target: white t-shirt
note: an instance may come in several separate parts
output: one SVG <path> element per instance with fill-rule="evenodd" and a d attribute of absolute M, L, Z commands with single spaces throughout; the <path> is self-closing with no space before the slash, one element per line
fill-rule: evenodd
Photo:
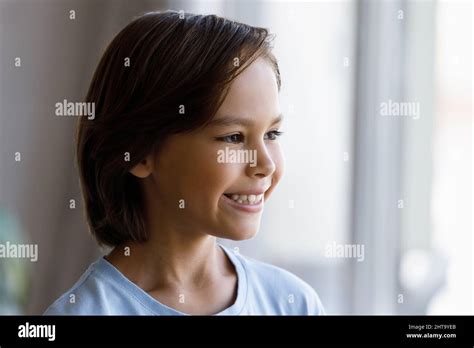
<path fill-rule="evenodd" d="M 317 294 L 311 286 L 293 274 L 275 266 L 258 261 L 234 252 L 219 243 L 235 267 L 238 280 L 237 298 L 233 305 L 215 315 L 320 315 L 325 314 L 324 309 Z M 103 257 L 92 263 L 74 286 L 53 303 L 46 311 L 44 315 L 188 315 L 159 302 L 127 278 L 116 268 Z"/>

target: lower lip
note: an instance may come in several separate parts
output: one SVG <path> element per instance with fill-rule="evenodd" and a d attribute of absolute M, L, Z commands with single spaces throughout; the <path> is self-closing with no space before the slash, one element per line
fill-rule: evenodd
<path fill-rule="evenodd" d="M 256 213 L 260 212 L 263 208 L 263 204 L 264 198 L 262 198 L 260 202 L 256 204 L 241 204 L 233 200 L 225 195 L 222 195 L 224 201 L 232 207 L 238 210 L 250 213 Z"/>

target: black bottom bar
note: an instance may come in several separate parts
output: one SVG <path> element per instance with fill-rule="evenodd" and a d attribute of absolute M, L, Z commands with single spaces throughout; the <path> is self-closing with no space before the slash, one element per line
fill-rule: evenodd
<path fill-rule="evenodd" d="M 73 317 L 53 316 L 49 317 L 37 316 L 0 316 L 0 348 L 29 345 L 42 346 L 49 346 L 70 344 L 109 345 L 145 346 L 149 344 L 227 344 L 231 343 L 244 344 L 284 344 L 292 347 L 303 343 L 320 346 L 341 346 L 362 347 L 368 344 L 380 344 L 396 346 L 437 346 L 442 345 L 452 347 L 458 346 L 474 347 L 474 316 L 332 316 L 312 317 L 290 316 L 194 316 L 180 317 L 164 316 L 160 317 L 128 316 L 81 316 Z"/>

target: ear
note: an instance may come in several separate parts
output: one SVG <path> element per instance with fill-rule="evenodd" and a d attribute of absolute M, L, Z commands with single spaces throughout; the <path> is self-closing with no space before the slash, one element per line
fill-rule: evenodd
<path fill-rule="evenodd" d="M 147 156 L 146 158 L 142 160 L 139 164 L 135 165 L 129 172 L 135 176 L 139 178 L 145 178 L 149 176 L 152 172 L 152 167 L 153 169 L 152 162 L 152 158 L 151 156 Z"/>

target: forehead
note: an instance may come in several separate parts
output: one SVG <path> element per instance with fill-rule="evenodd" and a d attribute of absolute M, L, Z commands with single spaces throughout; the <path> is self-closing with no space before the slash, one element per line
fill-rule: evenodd
<path fill-rule="evenodd" d="M 274 118 L 280 114 L 278 89 L 276 77 L 273 69 L 269 62 L 264 58 L 260 57 L 239 74 L 231 83 L 227 96 L 218 111 L 215 118 L 227 117 L 225 115 L 244 116 L 261 119 L 264 118 Z"/>

